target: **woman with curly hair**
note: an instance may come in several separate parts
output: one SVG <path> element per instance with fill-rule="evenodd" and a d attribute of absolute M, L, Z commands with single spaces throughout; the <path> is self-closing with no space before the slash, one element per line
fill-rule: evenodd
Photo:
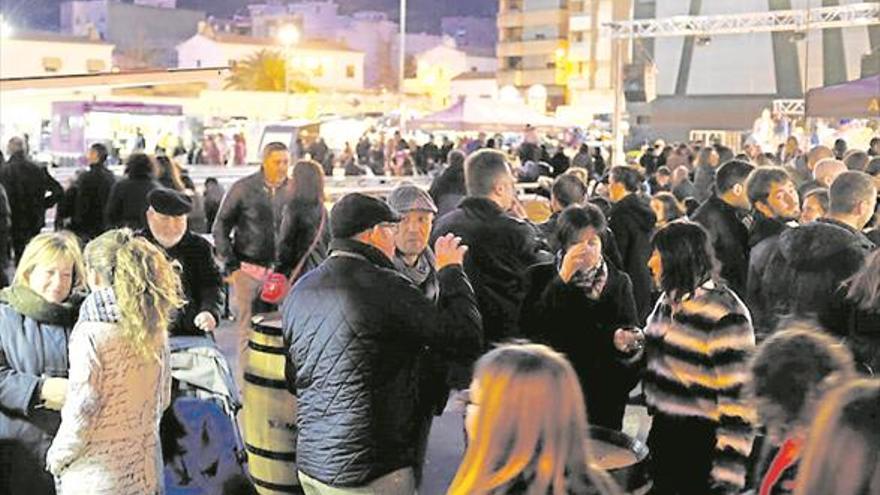
<path fill-rule="evenodd" d="M 171 371 L 167 331 L 174 312 L 184 304 L 180 279 L 176 269 L 160 249 L 145 239 L 137 237 L 128 229 L 108 231 L 90 243 L 84 253 L 88 285 L 92 291 L 83 304 L 70 341 L 70 372 L 67 399 L 61 412 L 61 425 L 47 456 L 47 468 L 57 478 L 60 494 L 139 495 L 162 493 L 162 461 L 159 446 L 159 423 L 162 413 L 170 402 Z"/>

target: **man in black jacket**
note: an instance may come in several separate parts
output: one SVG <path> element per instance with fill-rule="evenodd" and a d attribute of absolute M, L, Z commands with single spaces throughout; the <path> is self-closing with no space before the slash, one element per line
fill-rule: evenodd
<path fill-rule="evenodd" d="M 11 213 L 7 194 L 4 186 L 0 182 L 0 289 L 9 285 L 9 281 L 6 273 L 9 251 L 9 237 L 11 226 Z M 0 166 L 2 166 L 2 156 L 0 156 Z"/>
<path fill-rule="evenodd" d="M 770 316 L 769 328 L 773 329 L 781 316 L 814 318 L 827 330 L 839 337 L 847 337 L 842 299 L 839 289 L 842 283 L 862 267 L 865 257 L 876 247 L 861 231 L 874 214 L 877 198 L 877 189 L 871 177 L 862 172 L 849 171 L 840 175 L 831 186 L 829 211 L 827 216 L 811 223 L 787 230 L 781 234 L 761 281 Z"/>
<path fill-rule="evenodd" d="M 484 324 L 487 345 L 520 335 L 517 328 L 517 315 L 524 293 L 521 277 L 530 265 L 553 258 L 541 251 L 536 229 L 524 221 L 509 214 L 516 202 L 516 181 L 511 173 L 503 153 L 488 149 L 472 153 L 465 165 L 465 176 L 468 195 L 457 208 L 440 218 L 435 225 L 431 241 L 450 233 L 460 236 L 470 252 L 464 263 L 465 271 L 473 283 Z"/>
<path fill-rule="evenodd" d="M 721 266 L 721 275 L 738 296 L 745 295 L 749 260 L 748 229 L 742 219 L 750 209 L 750 205 L 745 183 L 754 166 L 746 162 L 733 159 L 721 166 L 717 171 L 715 180 L 716 194 L 711 197 L 693 213 L 692 220 L 702 225 L 707 231 L 715 251 L 715 255 Z"/>
<path fill-rule="evenodd" d="M 632 282 L 639 322 L 643 322 L 652 308 L 652 282 L 647 262 L 651 255 L 650 238 L 656 223 L 656 217 L 647 200 L 641 196 L 642 176 L 635 168 L 627 166 L 612 167 L 609 178 L 609 197 L 613 204 L 609 214 L 609 227 L 613 232 L 623 263 L 623 269 L 629 276 Z"/>
<path fill-rule="evenodd" d="M 461 267 L 466 248 L 454 236 L 443 236 L 435 245 L 440 295 L 437 306 L 394 268 L 395 235 L 400 217 L 381 200 L 353 192 L 340 199 L 331 210 L 330 222 L 333 238 L 330 258 L 297 282 L 282 308 L 282 326 L 288 353 L 286 371 L 288 385 L 298 398 L 297 464 L 303 488 L 311 494 L 380 493 L 390 495 L 412 495 L 415 491 L 415 475 L 425 422 L 430 420 L 423 391 L 419 389 L 424 347 L 447 353 L 472 352 L 481 348 L 481 324 L 474 293 Z"/>
<path fill-rule="evenodd" d="M 745 298 L 752 313 L 753 324 L 758 340 L 763 341 L 773 328 L 767 328 L 766 320 L 768 316 L 765 305 L 766 299 L 762 293 L 762 280 L 771 254 L 775 248 L 780 234 L 789 228 L 789 223 L 795 222 L 800 215 L 799 200 L 796 187 L 787 170 L 780 167 L 762 167 L 754 170 L 748 178 L 746 186 L 749 199 L 754 211 L 753 216 L 754 220 L 749 230 L 749 265 Z"/>
<path fill-rule="evenodd" d="M 106 163 L 108 152 L 107 147 L 100 143 L 95 143 L 90 148 L 88 154 L 89 170 L 80 175 L 75 185 L 75 192 L 71 228 L 85 243 L 105 232 L 104 214 L 111 189 L 116 180 L 114 173 L 107 168 Z"/>
<path fill-rule="evenodd" d="M 45 211 L 58 203 L 64 195 L 63 187 L 43 168 L 30 161 L 26 155 L 26 146 L 24 140 L 16 137 L 9 140 L 7 149 L 9 158 L 7 163 L 0 170 L 0 181 L 6 189 L 11 210 L 12 224 L 10 234 L 17 264 L 29 240 L 38 234 L 45 224 Z"/>
<path fill-rule="evenodd" d="M 187 215 L 192 211 L 192 203 L 185 195 L 173 190 L 161 188 L 151 191 L 148 196 L 149 208 L 146 214 L 148 229 L 140 232 L 144 237 L 163 248 L 169 257 L 179 262 L 182 268 L 181 279 L 184 295 L 187 303 L 177 315 L 169 330 L 170 336 L 200 336 L 217 328 L 223 307 L 223 295 L 222 280 L 214 259 L 212 247 L 208 241 L 192 233 L 187 227 Z"/>
<path fill-rule="evenodd" d="M 266 145 L 263 151 L 263 160 L 261 170 L 234 183 L 222 201 L 212 229 L 215 247 L 224 264 L 224 272 L 228 274 L 232 290 L 232 304 L 241 338 L 246 339 L 254 304 L 264 276 L 279 261 L 276 249 L 276 233 L 281 231 L 282 211 L 292 198 L 292 183 L 288 179 L 290 155 L 285 144 L 274 142 Z"/>

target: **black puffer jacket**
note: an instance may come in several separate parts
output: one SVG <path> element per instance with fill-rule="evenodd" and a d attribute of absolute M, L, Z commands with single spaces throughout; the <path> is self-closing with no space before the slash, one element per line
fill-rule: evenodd
<path fill-rule="evenodd" d="M 480 311 L 483 317 L 487 344 L 495 343 L 519 335 L 517 327 L 517 314 L 524 295 L 521 278 L 527 268 L 539 262 L 551 259 L 549 253 L 542 252 L 538 233 L 536 229 L 524 221 L 513 218 L 490 199 L 469 197 L 463 200 L 457 209 L 442 217 L 435 224 L 429 245 L 434 245 L 436 239 L 450 232 L 462 238 L 462 243 L 469 248 L 464 264 L 465 271 L 473 283 Z"/>
<path fill-rule="evenodd" d="M 278 256 L 276 249 L 276 233 L 281 231 L 282 211 L 291 200 L 292 192 L 292 182 L 288 180 L 274 190 L 266 184 L 262 170 L 244 178 L 234 183 L 223 199 L 212 229 L 216 250 L 225 263 L 227 271 L 235 270 L 243 261 L 263 266 L 269 266 L 277 262 Z"/>
<path fill-rule="evenodd" d="M 64 192 L 62 187 L 49 173 L 46 169 L 28 160 L 23 153 L 17 153 L 10 157 L 8 162 L 0 167 L 0 182 L 5 187 L 11 209 L 12 226 L 11 231 L 13 237 L 28 239 L 39 233 L 45 223 L 45 211 L 59 202 L 63 197 Z"/>
<path fill-rule="evenodd" d="M 609 213 L 609 227 L 613 231 L 623 263 L 623 269 L 630 277 L 633 287 L 633 292 L 640 321 L 644 321 L 652 307 L 652 279 L 647 264 L 651 254 L 650 239 L 656 223 L 656 217 L 647 200 L 635 194 L 630 194 L 613 205 Z"/>
<path fill-rule="evenodd" d="M 419 387 L 424 371 L 424 356 L 428 347 L 435 352 L 478 354 L 481 348 L 481 324 L 473 291 L 460 267 L 446 267 L 439 272 L 440 300 L 437 307 L 399 272 L 385 255 L 371 246 L 350 240 L 335 240 L 331 245 L 331 257 L 299 281 L 285 300 L 282 311 L 283 332 L 289 360 L 287 374 L 288 383 L 294 383 L 298 401 L 297 468 L 323 483 L 340 487 L 359 487 L 393 471 L 417 464 L 418 438 L 430 416 L 430 402 Z"/>
<path fill-rule="evenodd" d="M 863 234 L 848 226 L 830 219 L 821 219 L 815 222 L 788 230 L 780 235 L 778 244 L 771 256 L 761 281 L 771 320 L 770 325 L 775 326 L 781 316 L 815 317 L 822 326 L 839 337 L 847 337 L 846 320 L 847 310 L 838 290 L 842 283 L 862 267 L 865 258 L 875 246 Z"/>
<path fill-rule="evenodd" d="M 749 260 L 748 230 L 745 225 L 740 219 L 738 210 L 716 196 L 712 196 L 694 212 L 692 220 L 703 226 L 707 231 L 717 259 L 721 266 L 721 275 L 738 296 L 745 295 Z"/>
<path fill-rule="evenodd" d="M 84 240 L 93 239 L 105 231 L 104 214 L 111 190 L 116 180 L 114 174 L 102 162 L 89 165 L 89 170 L 83 173 L 77 180 L 75 187 L 75 193 L 72 217 L 72 230 Z"/>

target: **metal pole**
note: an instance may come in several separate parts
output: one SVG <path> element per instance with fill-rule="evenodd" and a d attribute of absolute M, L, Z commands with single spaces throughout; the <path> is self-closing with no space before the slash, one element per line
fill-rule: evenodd
<path fill-rule="evenodd" d="M 615 86 L 614 97 L 614 109 L 612 122 L 614 141 L 612 161 L 612 165 L 625 165 L 623 143 L 624 139 L 622 127 L 623 113 L 623 108 L 625 97 L 623 85 L 623 65 L 622 61 L 624 40 L 621 38 L 613 38 L 613 66 Z"/>
<path fill-rule="evenodd" d="M 285 82 L 285 119 L 289 118 L 290 115 L 289 110 L 289 80 L 290 76 L 289 72 L 290 58 L 290 45 L 285 43 L 285 60 L 284 64 L 285 72 L 284 70 Z"/>
<path fill-rule="evenodd" d="M 400 22 L 399 55 L 399 79 L 398 84 L 399 106 L 399 114 L 400 123 L 399 128 L 402 136 L 406 133 L 404 84 L 405 78 L 405 63 L 406 53 L 405 49 L 406 43 L 406 16 L 407 0 L 400 0 Z"/>

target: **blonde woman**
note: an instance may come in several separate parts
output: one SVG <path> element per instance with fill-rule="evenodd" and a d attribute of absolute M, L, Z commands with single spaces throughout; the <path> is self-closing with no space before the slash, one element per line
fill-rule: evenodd
<path fill-rule="evenodd" d="M 852 381 L 830 393 L 823 401 L 813 421 L 803 457 L 802 468 L 796 482 L 795 495 L 874 495 L 880 492 L 880 392 L 880 380 L 861 379 Z"/>
<path fill-rule="evenodd" d="M 62 424 L 47 456 L 48 470 L 57 477 L 61 495 L 81 494 L 100 495 L 142 495 L 162 493 L 161 458 L 159 447 L 159 422 L 163 411 L 170 402 L 170 372 L 167 330 L 175 310 L 183 306 L 181 283 L 176 269 L 161 251 L 145 239 L 136 237 L 129 229 L 108 231 L 90 243 L 85 250 L 87 281 L 92 292 L 84 302 L 70 341 L 70 378 L 68 398 L 62 410 Z"/>
<path fill-rule="evenodd" d="M 84 276 L 81 251 L 75 236 L 69 233 L 46 233 L 34 237 L 24 250 L 11 286 L 0 291 L 0 493 L 42 495 L 55 493 L 53 478 L 45 471 L 43 460 L 61 421 L 59 412 L 65 400 L 68 374 L 68 341 L 76 319 L 81 298 L 77 289 L 83 285 Z"/>
<path fill-rule="evenodd" d="M 465 424 L 469 444 L 463 460 L 449 490 L 448 495 L 486 495 L 519 494 L 535 495 L 600 494 L 604 495 L 619 493 L 607 474 L 591 466 L 592 457 L 587 440 L 587 421 L 583 397 L 577 376 L 572 367 L 562 355 L 543 345 L 518 344 L 502 346 L 484 355 L 477 363 L 466 410 Z"/>

